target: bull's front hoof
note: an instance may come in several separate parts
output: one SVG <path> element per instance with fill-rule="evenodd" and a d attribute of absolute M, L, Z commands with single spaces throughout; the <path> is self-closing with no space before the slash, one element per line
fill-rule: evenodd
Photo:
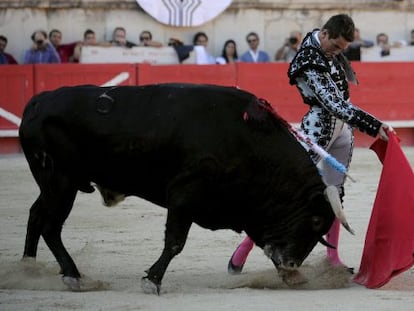
<path fill-rule="evenodd" d="M 297 270 L 281 270 L 280 272 L 279 270 L 279 275 L 282 279 L 284 283 L 290 287 L 296 287 L 304 284 L 308 282 L 308 279 Z"/>
<path fill-rule="evenodd" d="M 62 279 L 64 284 L 72 291 L 81 291 L 81 283 L 79 278 L 71 277 L 67 276 L 63 276 Z"/>
<path fill-rule="evenodd" d="M 143 277 L 141 280 L 141 286 L 144 293 L 149 294 L 153 294 L 160 295 L 161 284 L 156 284 L 153 282 L 147 277 Z"/>

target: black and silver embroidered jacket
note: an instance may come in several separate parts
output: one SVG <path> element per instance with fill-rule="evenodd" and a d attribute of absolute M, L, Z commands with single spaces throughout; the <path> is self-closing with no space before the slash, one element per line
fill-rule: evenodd
<path fill-rule="evenodd" d="M 337 56 L 330 60 L 326 57 L 321 49 L 320 45 L 314 37 L 316 30 L 312 32 L 308 33 L 304 39 L 298 52 L 292 61 L 289 67 L 288 74 L 290 84 L 297 86 L 305 103 L 311 106 L 315 105 L 320 107 L 328 113 L 369 135 L 375 137 L 378 133 L 380 127 L 382 123 L 373 116 L 353 105 L 349 100 L 349 87 L 345 68 Z"/>

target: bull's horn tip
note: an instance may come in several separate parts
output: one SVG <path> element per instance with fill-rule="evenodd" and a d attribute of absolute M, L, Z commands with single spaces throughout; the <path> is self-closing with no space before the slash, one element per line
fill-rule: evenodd
<path fill-rule="evenodd" d="M 347 231 L 353 235 L 355 235 L 355 231 L 350 227 L 348 223 L 343 223 L 343 225 Z"/>

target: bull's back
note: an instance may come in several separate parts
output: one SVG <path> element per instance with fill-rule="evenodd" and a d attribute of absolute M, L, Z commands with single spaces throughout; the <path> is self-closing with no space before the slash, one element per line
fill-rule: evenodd
<path fill-rule="evenodd" d="M 138 87 L 126 87 L 104 88 L 85 86 L 59 89 L 53 92 L 42 93 L 31 100 L 25 110 L 20 131 L 22 137 L 27 137 L 32 133 L 44 130 L 48 128 L 58 127 L 72 136 L 79 142 L 83 142 L 83 148 L 107 153 L 112 152 L 156 148 L 168 145 L 178 146 L 183 145 L 187 147 L 195 143 L 199 147 L 211 145 L 215 143 L 224 144 L 224 140 L 234 140 L 234 135 L 242 136 L 248 139 L 249 135 L 243 117 L 243 113 L 249 105 L 253 104 L 255 97 L 248 93 L 232 88 L 199 85 L 166 84 Z"/>
<path fill-rule="evenodd" d="M 205 166 L 217 176 L 225 174 L 251 181 L 254 177 L 282 170 L 281 165 L 289 157 L 282 148 L 304 159 L 303 166 L 310 162 L 306 154 L 281 124 L 267 111 L 259 107 L 257 98 L 251 94 L 234 88 L 200 85 L 176 84 L 164 84 L 138 87 L 123 87 L 105 88 L 86 86 L 63 88 L 35 96 L 26 107 L 20 130 L 22 145 L 26 155 L 45 152 L 69 172 L 79 172 L 77 178 L 89 180 L 121 192 L 135 194 L 147 198 L 162 198 L 168 183 L 179 175 L 200 170 Z M 133 193 L 139 188 L 142 193 Z M 270 172 L 262 172 L 270 168 Z"/>

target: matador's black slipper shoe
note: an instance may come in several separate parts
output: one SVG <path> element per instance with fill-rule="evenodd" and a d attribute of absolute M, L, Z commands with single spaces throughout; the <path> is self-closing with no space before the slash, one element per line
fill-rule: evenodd
<path fill-rule="evenodd" d="M 232 259 L 230 259 L 228 265 L 228 273 L 232 275 L 237 275 L 241 273 L 244 265 L 238 266 L 237 266 L 232 263 Z"/>
<path fill-rule="evenodd" d="M 237 248 L 232 255 L 229 261 L 228 266 L 228 273 L 232 275 L 237 275 L 241 273 L 244 265 L 238 266 L 233 264 L 232 260 L 235 253 L 237 252 L 238 248 Z"/>

